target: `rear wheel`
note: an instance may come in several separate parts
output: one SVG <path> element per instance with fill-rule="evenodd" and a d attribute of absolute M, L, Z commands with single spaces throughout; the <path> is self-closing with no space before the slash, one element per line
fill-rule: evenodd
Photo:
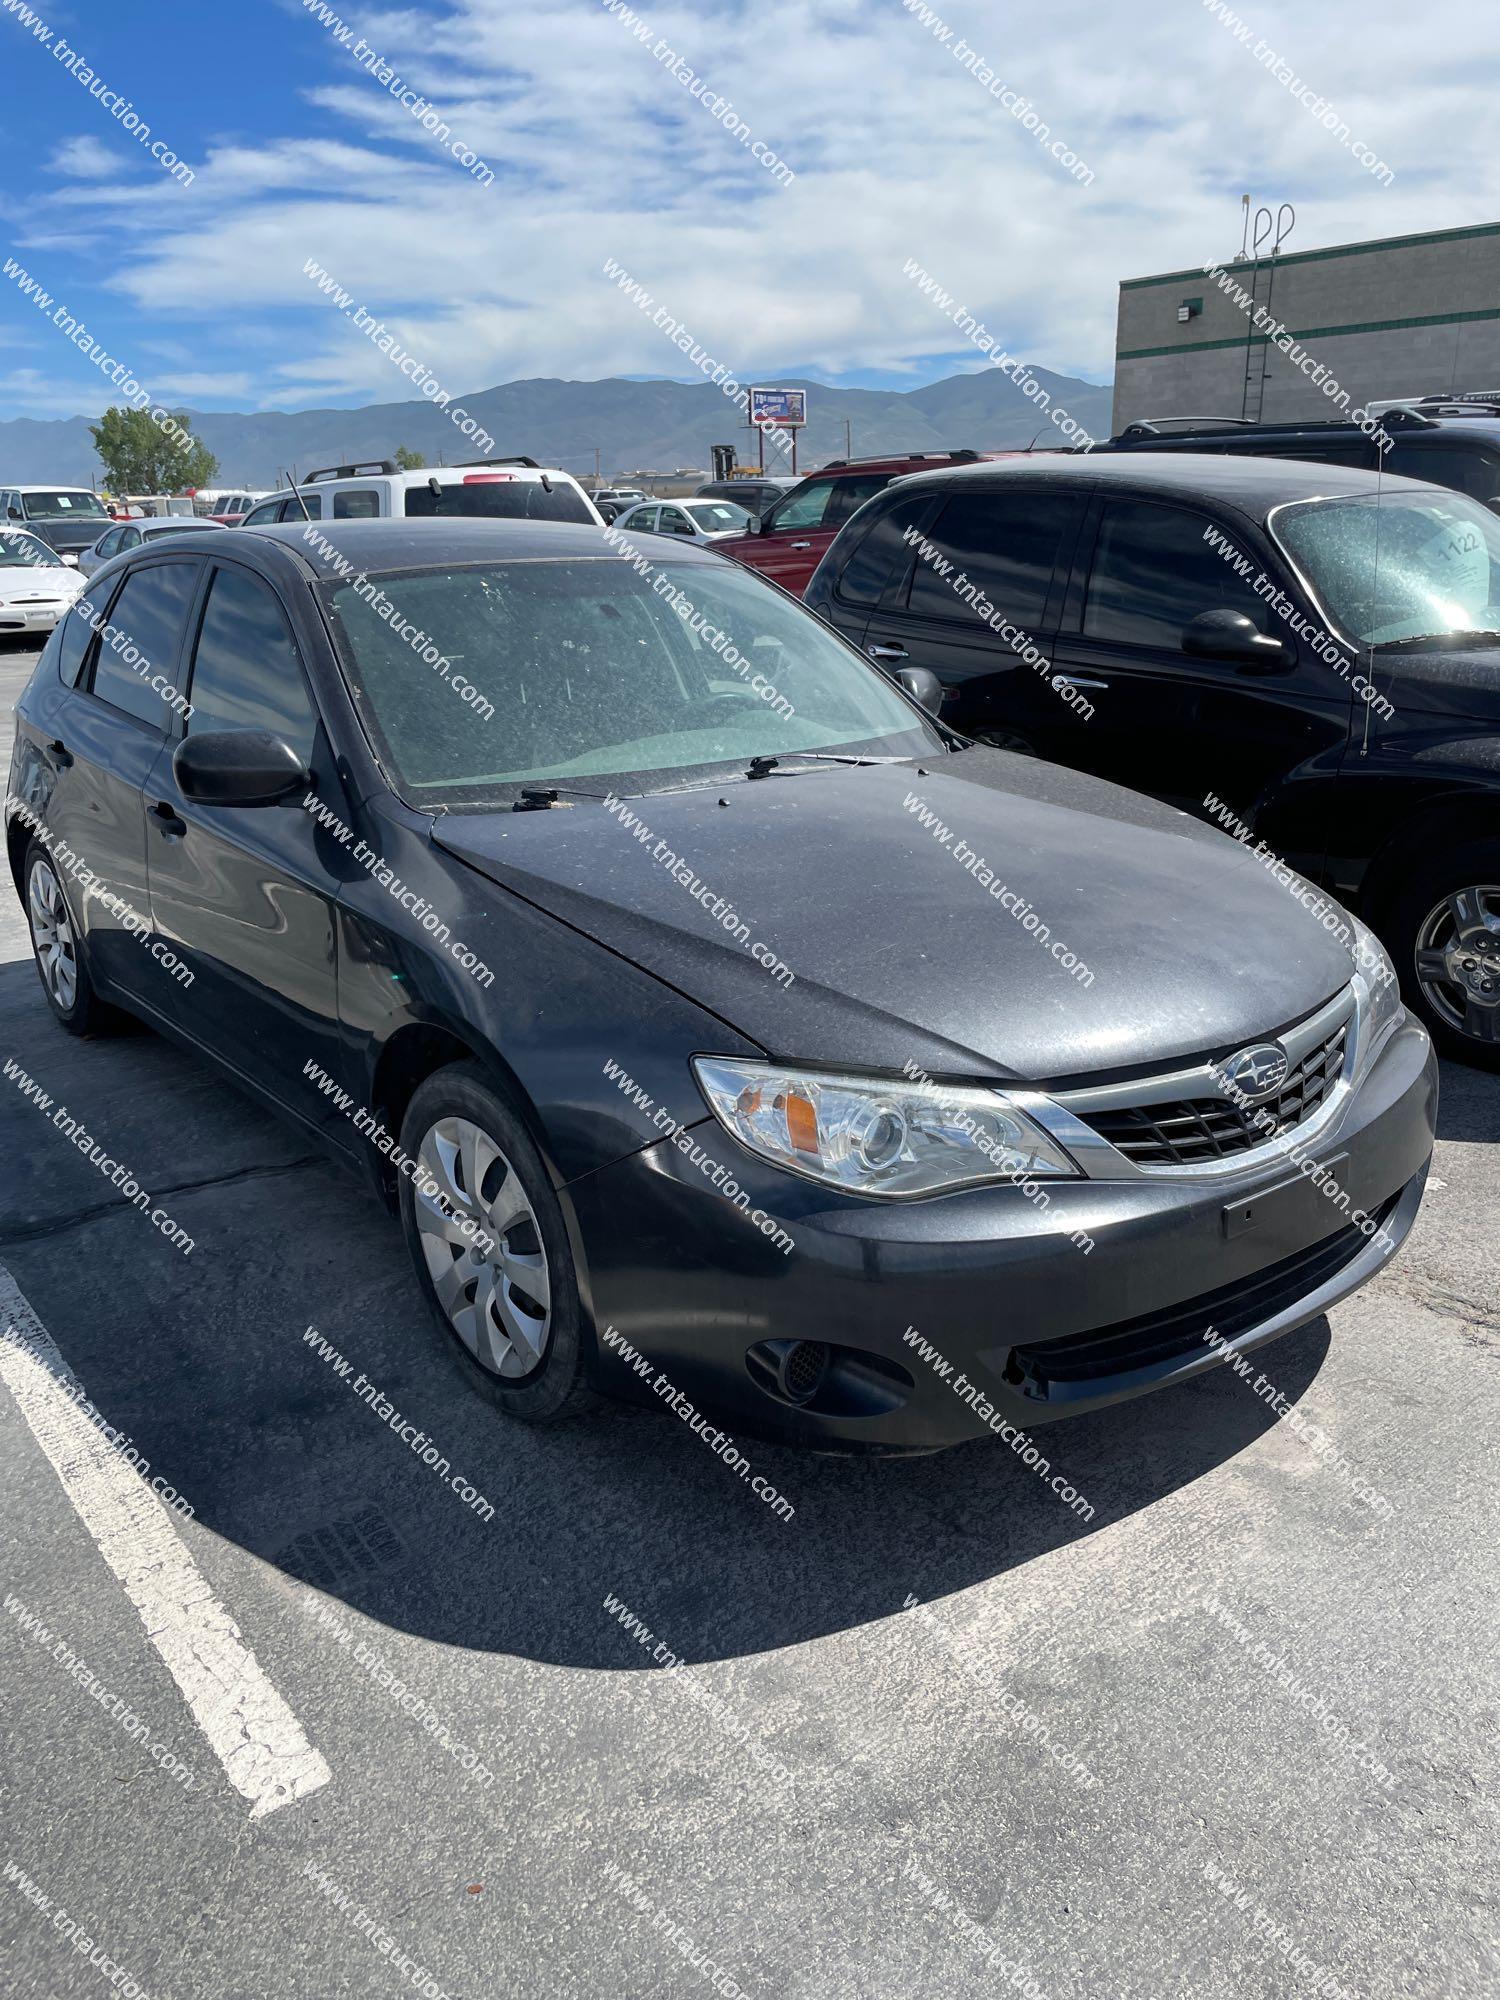
<path fill-rule="evenodd" d="M 25 903 L 35 961 L 46 999 L 56 1019 L 67 1031 L 81 1036 L 109 1030 L 119 1017 L 96 995 L 84 960 L 79 936 L 51 857 L 40 842 L 32 840 L 24 864 Z"/>
<path fill-rule="evenodd" d="M 1458 845 L 1420 869 L 1392 901 L 1383 933 L 1396 961 L 1406 1002 L 1419 1015 L 1443 1053 L 1481 1067 L 1500 1068 L 1500 838 L 1484 838 Z"/>
<path fill-rule="evenodd" d="M 417 1173 L 401 1177 L 400 1202 L 404 1233 L 428 1304 L 471 1384 L 509 1415 L 541 1423 L 578 1413 L 592 1402 L 583 1374 L 584 1337 L 574 1268 L 561 1210 L 540 1156 L 517 1116 L 476 1064 L 457 1064 L 439 1071 L 419 1085 L 406 1112 L 400 1140 Z"/>

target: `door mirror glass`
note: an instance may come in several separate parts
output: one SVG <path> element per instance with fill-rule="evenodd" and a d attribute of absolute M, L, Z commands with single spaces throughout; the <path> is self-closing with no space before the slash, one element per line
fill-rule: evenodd
<path fill-rule="evenodd" d="M 908 666 L 897 669 L 894 677 L 904 690 L 909 694 L 928 712 L 936 714 L 940 707 L 943 695 L 943 686 L 938 676 L 928 668 L 917 666 Z"/>
<path fill-rule="evenodd" d="M 274 804 L 309 785 L 311 772 L 291 745 L 271 731 L 257 728 L 195 733 L 183 739 L 173 756 L 173 773 L 182 797 L 202 803 L 223 806 L 254 806 Z"/>

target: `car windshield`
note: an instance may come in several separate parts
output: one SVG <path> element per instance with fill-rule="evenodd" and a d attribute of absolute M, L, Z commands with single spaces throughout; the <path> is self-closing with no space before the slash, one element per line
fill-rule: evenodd
<path fill-rule="evenodd" d="M 688 506 L 686 510 L 704 533 L 740 531 L 751 516 L 743 507 L 723 502 L 699 502 Z"/>
<path fill-rule="evenodd" d="M 57 565 L 58 557 L 52 549 L 34 537 L 23 532 L 5 531 L 0 533 L 0 567 L 51 566 Z"/>
<path fill-rule="evenodd" d="M 939 734 L 904 697 L 816 618 L 748 572 L 726 562 L 652 562 L 649 577 L 615 556 L 561 560 L 522 560 L 407 571 L 324 586 L 343 668 L 380 753 L 413 803 L 495 804 L 520 784 L 556 784 L 592 794 L 647 791 L 746 770 L 751 759 L 813 751 L 892 757 L 930 755 L 942 749 Z"/>
<path fill-rule="evenodd" d="M 21 495 L 23 511 L 27 519 L 42 520 L 65 519 L 76 517 L 107 517 L 107 511 L 94 492 L 79 490 L 35 491 Z"/>
<path fill-rule="evenodd" d="M 508 475 L 476 474 L 459 483 L 442 484 L 437 494 L 426 484 L 410 488 L 405 495 L 405 512 L 408 517 L 458 516 L 493 518 L 518 518 L 598 524 L 579 490 L 570 482 L 523 479 Z"/>
<path fill-rule="evenodd" d="M 1500 518 L 1465 495 L 1434 492 L 1389 492 L 1380 496 L 1320 500 L 1283 508 L 1272 518 L 1273 531 L 1308 579 L 1336 627 L 1363 648 L 1429 639 L 1438 644 L 1468 632 L 1500 631 Z"/>

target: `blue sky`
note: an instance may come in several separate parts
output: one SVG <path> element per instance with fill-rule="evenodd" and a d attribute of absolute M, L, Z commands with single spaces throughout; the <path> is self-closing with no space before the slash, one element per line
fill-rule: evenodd
<path fill-rule="evenodd" d="M 535 376 L 687 375 L 671 344 L 602 273 L 612 257 L 743 380 L 773 380 L 795 368 L 838 383 L 909 388 L 980 363 L 902 269 L 914 257 L 1013 351 L 1036 365 L 1108 380 L 1118 279 L 1231 254 L 1240 245 L 1240 194 L 1297 204 L 1296 248 L 1495 219 L 1491 71 L 1410 7 L 1328 0 L 1316 10 L 1242 0 L 1250 48 L 1200 0 L 1139 7 L 1064 0 L 1026 18 L 962 0 L 930 10 L 916 0 L 720 0 L 638 8 L 642 34 L 608 0 L 437 0 L 399 10 L 327 0 L 396 81 L 383 83 L 302 0 L 78 6 L 20 0 L 0 0 L 7 167 L 0 193 L 0 245 L 163 400 L 204 408 L 299 408 L 405 399 L 411 386 L 303 272 L 312 258 L 455 394 Z M 10 280 L 0 280 L 0 417 L 96 415 L 109 387 Z M 1250 51 L 1267 42 L 1395 173 L 1385 186 Z M 185 187 L 49 51 L 64 39 L 195 176 Z M 450 129 L 434 135 L 394 93 L 404 87 Z M 1024 100 L 1051 131 L 1043 142 L 1013 108 Z M 709 107 L 722 97 L 749 131 L 738 135 Z M 977 75 L 952 53 L 963 37 L 987 69 Z M 681 58 L 676 74 L 652 52 L 659 37 Z"/>

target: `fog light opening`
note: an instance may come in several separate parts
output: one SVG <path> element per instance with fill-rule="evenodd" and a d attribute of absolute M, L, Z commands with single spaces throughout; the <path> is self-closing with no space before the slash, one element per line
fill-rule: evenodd
<path fill-rule="evenodd" d="M 799 1404 L 805 1403 L 814 1396 L 821 1385 L 828 1368 L 830 1357 L 829 1348 L 823 1342 L 799 1341 L 792 1342 L 782 1355 L 778 1370 L 778 1385 L 789 1401 Z"/>

